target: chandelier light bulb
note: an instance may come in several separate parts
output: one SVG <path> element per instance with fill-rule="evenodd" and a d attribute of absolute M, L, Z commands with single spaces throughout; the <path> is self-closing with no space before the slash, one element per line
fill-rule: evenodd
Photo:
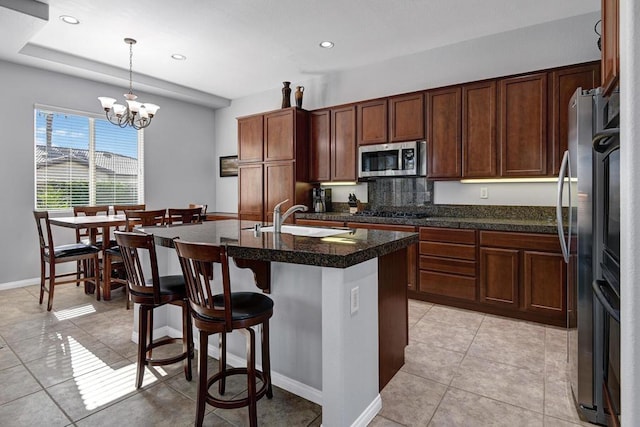
<path fill-rule="evenodd" d="M 160 107 L 158 105 L 136 101 L 137 97 L 133 92 L 132 81 L 132 71 L 133 45 L 136 44 L 136 40 L 131 38 L 124 38 L 125 43 L 129 45 L 129 92 L 124 94 L 125 100 L 124 104 L 116 104 L 116 99 L 108 97 L 98 97 L 102 107 L 105 112 L 107 120 L 113 124 L 123 128 L 129 126 L 138 130 L 148 126 Z"/>

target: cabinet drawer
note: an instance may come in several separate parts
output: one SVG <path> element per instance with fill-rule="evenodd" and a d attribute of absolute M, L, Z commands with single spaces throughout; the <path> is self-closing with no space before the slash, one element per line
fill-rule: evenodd
<path fill-rule="evenodd" d="M 559 237 L 555 234 L 538 234 L 530 233 L 508 232 L 480 231 L 480 246 L 507 248 L 512 249 L 541 251 L 552 252 L 561 252 Z"/>
<path fill-rule="evenodd" d="M 458 274 L 468 276 L 476 276 L 476 263 L 473 261 L 467 261 L 452 259 L 428 256 L 420 256 L 419 268 L 423 270 L 429 270 L 446 273 Z"/>
<path fill-rule="evenodd" d="M 423 292 L 474 301 L 476 298 L 476 278 L 467 277 L 428 271 L 420 271 L 419 290 Z"/>
<path fill-rule="evenodd" d="M 476 234 L 475 230 L 461 229 L 427 227 L 420 227 L 420 240 L 425 240 L 450 243 L 462 243 L 475 245 L 476 241 Z"/>
<path fill-rule="evenodd" d="M 475 261 L 476 257 L 476 251 L 475 246 L 457 244 L 432 242 L 426 241 L 420 241 L 420 255 L 429 255 L 439 257 L 470 260 Z"/>

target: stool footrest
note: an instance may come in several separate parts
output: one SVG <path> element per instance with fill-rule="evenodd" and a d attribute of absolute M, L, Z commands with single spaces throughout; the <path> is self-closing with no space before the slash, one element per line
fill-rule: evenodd
<path fill-rule="evenodd" d="M 249 405 L 249 396 L 241 399 L 221 399 L 213 396 L 208 391 L 211 387 L 213 385 L 224 377 L 225 378 L 234 375 L 248 375 L 248 369 L 243 367 L 241 368 L 230 368 L 223 372 L 219 372 L 211 376 L 207 381 L 207 389 L 206 402 L 215 407 L 226 409 L 230 409 L 244 407 Z M 263 372 L 255 369 L 256 379 L 258 379 L 262 382 L 262 386 L 257 390 L 255 400 L 257 401 L 265 395 L 267 391 L 267 384 L 264 378 Z"/>
<path fill-rule="evenodd" d="M 190 356 L 189 352 L 183 352 L 178 355 L 161 359 L 146 358 L 146 363 L 151 366 L 159 366 L 171 364 L 181 361 L 185 359 Z M 178 342 L 182 342 L 182 338 L 165 337 L 155 341 L 147 346 L 145 354 L 149 351 L 167 344 L 170 344 Z"/>

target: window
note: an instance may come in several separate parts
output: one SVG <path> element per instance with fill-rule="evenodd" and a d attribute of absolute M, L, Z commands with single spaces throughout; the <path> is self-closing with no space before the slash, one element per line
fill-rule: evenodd
<path fill-rule="evenodd" d="M 36 106 L 35 113 L 35 209 L 50 210 L 61 210 L 84 205 L 144 204 L 143 171 L 143 130 L 138 131 L 130 127 L 120 128 L 97 116 Z"/>

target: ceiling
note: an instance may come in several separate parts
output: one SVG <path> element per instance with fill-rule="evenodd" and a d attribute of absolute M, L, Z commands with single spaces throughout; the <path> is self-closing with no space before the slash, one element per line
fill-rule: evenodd
<path fill-rule="evenodd" d="M 214 108 L 227 105 L 229 100 L 280 87 L 282 81 L 302 82 L 321 75 L 378 62 L 476 38 L 600 10 L 600 0 L 226 0 L 107 0 L 53 0 L 37 2 L 33 0 L 0 0 L 0 59 L 128 87 L 129 46 L 122 40 L 129 36 L 138 42 L 133 48 L 134 89 L 174 97 Z M 67 25 L 59 19 L 59 15 L 71 15 L 81 20 L 78 25 Z M 334 41 L 335 47 L 323 50 L 318 44 L 324 40 Z M 186 55 L 186 61 L 176 61 L 170 57 L 175 53 Z"/>

